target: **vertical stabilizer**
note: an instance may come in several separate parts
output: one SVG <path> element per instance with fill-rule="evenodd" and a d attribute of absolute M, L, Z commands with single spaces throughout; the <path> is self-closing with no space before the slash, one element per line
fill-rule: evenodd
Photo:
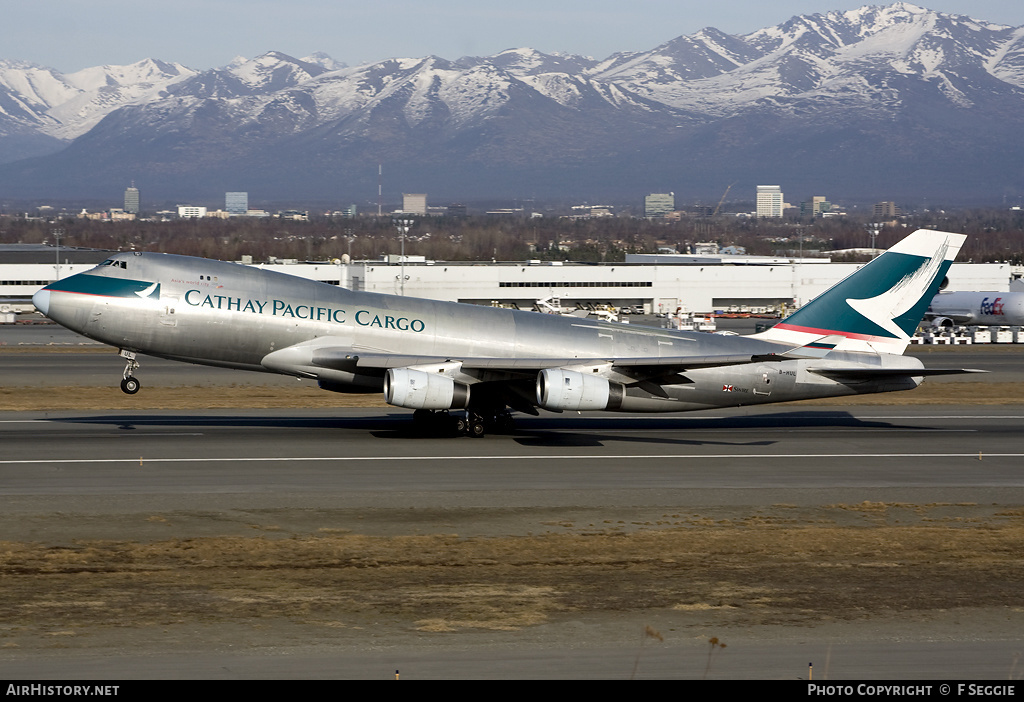
<path fill-rule="evenodd" d="M 754 336 L 793 345 L 803 345 L 825 336 L 842 336 L 835 350 L 902 354 L 965 239 L 965 235 L 921 229 L 916 231 L 764 333 Z"/>

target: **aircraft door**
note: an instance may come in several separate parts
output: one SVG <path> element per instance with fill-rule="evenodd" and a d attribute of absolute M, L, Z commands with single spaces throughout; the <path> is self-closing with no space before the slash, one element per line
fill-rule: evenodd
<path fill-rule="evenodd" d="M 759 365 L 756 370 L 753 386 L 753 394 L 759 396 L 771 396 L 773 389 L 773 385 L 777 374 L 776 370 L 767 365 Z"/>
<path fill-rule="evenodd" d="M 177 296 L 162 296 L 159 317 L 160 325 L 172 327 L 177 326 L 176 309 L 179 301 Z"/>

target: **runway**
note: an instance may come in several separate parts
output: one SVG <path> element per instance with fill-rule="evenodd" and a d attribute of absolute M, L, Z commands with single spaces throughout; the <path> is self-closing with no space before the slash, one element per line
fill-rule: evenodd
<path fill-rule="evenodd" d="M 667 416 L 611 415 L 519 418 L 515 433 L 478 439 L 425 436 L 414 431 L 409 412 L 399 410 L 207 411 L 187 415 L 171 412 L 6 414 L 0 422 L 0 440 L 6 448 L 0 463 L 6 495 L 253 493 L 280 490 L 326 494 L 343 501 L 358 493 L 420 492 L 442 496 L 449 493 L 572 490 L 578 499 L 596 490 L 639 491 L 734 489 L 748 490 L 870 488 L 959 489 L 1020 487 L 1024 448 L 1019 433 L 1024 414 L 1019 407 L 988 406 L 940 408 L 867 407 L 852 409 L 817 407 L 811 410 L 756 408 Z"/>
<path fill-rule="evenodd" d="M 370 534 L 394 534 L 413 525 L 417 534 L 431 531 L 435 511 L 475 510 L 459 522 L 459 533 L 467 536 L 543 532 L 542 522 L 553 515 L 597 511 L 608 517 L 648 520 L 678 507 L 738 509 L 781 502 L 805 507 L 847 502 L 1024 504 L 1024 443 L 1020 436 L 1024 413 L 1019 407 L 930 408 L 862 408 L 853 411 L 837 408 L 774 412 L 754 408 L 664 417 L 627 415 L 520 418 L 515 433 L 478 439 L 425 437 L 414 431 L 408 412 L 387 410 L 277 411 L 207 411 L 191 415 L 154 411 L 122 415 L 96 413 L 5 414 L 0 422 L 1 531 L 10 539 L 34 539 L 35 531 L 22 517 L 44 511 L 84 515 L 67 534 L 76 538 L 117 538 L 122 527 L 109 527 L 99 516 L 127 516 L 177 510 L 208 510 L 217 515 L 254 509 L 350 510 L 335 527 L 366 529 L 366 509 L 375 511 Z M 507 510 L 538 510 L 534 519 L 506 520 Z M 143 522 L 132 527 L 133 535 L 166 534 Z M 384 514 L 405 511 L 397 524 L 389 524 Z M 212 521 L 230 525 L 233 519 L 216 517 Z"/>
<path fill-rule="evenodd" d="M 394 409 L 0 412 L 0 535 L 7 542 L 35 542 L 66 550 L 86 541 L 139 542 L 212 537 L 302 539 L 329 532 L 385 538 L 448 533 L 469 540 L 605 532 L 624 535 L 656 531 L 680 514 L 710 524 L 745 524 L 760 518 L 857 528 L 876 524 L 870 505 L 885 505 L 887 523 L 917 525 L 1012 520 L 1024 504 L 1024 404 L 968 406 L 765 407 L 673 415 L 569 414 L 518 418 L 515 432 L 476 439 L 427 436 L 414 431 L 408 411 Z M 893 679 L 1005 677 L 1011 670 L 1024 614 L 1015 608 L 966 606 L 927 613 L 824 617 L 813 623 L 740 625 L 727 613 L 659 608 L 566 614 L 512 630 L 473 630 L 431 634 L 382 612 L 374 623 L 331 630 L 330 638 L 306 622 L 268 624 L 266 617 L 199 625 L 175 644 L 160 630 L 113 629 L 100 639 L 80 634 L 48 647 L 45 636 L 1 649 L 0 673 L 9 678 L 258 677 L 390 677 L 400 668 L 405 678 L 701 678 L 710 635 L 731 643 L 712 678 L 791 678 L 806 674 L 807 661 L 816 660 L 817 676 Z M 43 385 L 109 385 L 122 366 L 114 354 L 19 354 L 0 355 L 0 379 L 32 377 Z M 294 380 L 144 359 L 149 385 Z M 1012 382 L 1020 371 L 1016 352 L 972 350 L 930 353 L 926 365 L 993 366 L 982 382 Z M 665 642 L 644 641 L 645 623 L 663 631 Z M 894 569 L 902 583 L 914 574 Z"/>

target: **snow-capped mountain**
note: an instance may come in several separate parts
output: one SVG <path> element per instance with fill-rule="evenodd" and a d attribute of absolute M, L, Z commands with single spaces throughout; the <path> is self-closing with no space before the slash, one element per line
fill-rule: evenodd
<path fill-rule="evenodd" d="M 144 104 L 161 99 L 168 87 L 196 73 L 180 65 L 148 59 L 126 66 L 105 66 L 85 69 L 71 74 L 61 74 L 51 69 L 20 62 L 0 61 L 0 118 L 4 122 L 33 127 L 45 135 L 64 140 L 71 140 L 88 131 L 110 112 L 129 104 Z"/>
<path fill-rule="evenodd" d="M 177 198 L 232 188 L 336 199 L 375 193 L 377 163 L 393 174 L 392 187 L 458 197 L 546 192 L 575 195 L 692 189 L 719 192 L 725 182 L 782 182 L 787 188 L 838 189 L 883 199 L 930 190 L 1000 195 L 1024 190 L 1019 165 L 1024 148 L 1024 30 L 899 3 L 803 16 L 739 37 L 709 27 L 643 52 L 620 53 L 602 60 L 516 48 L 488 57 L 392 59 L 349 68 L 320 53 L 299 60 L 276 51 L 203 72 L 153 60 L 62 75 L 47 68 L 0 61 L 0 160 L 38 156 L 0 168 L 0 193 L 118 192 L 129 179 Z"/>

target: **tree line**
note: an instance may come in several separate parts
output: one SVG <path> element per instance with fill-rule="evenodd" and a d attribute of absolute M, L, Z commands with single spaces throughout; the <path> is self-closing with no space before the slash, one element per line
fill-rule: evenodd
<path fill-rule="evenodd" d="M 567 260 L 599 263 L 622 261 L 627 253 L 655 253 L 662 249 L 687 253 L 698 241 L 741 248 L 751 255 L 813 256 L 826 251 L 867 248 L 872 244 L 871 229 L 877 230 L 876 247 L 887 248 L 916 228 L 926 227 L 964 233 L 969 235 L 958 261 L 1024 263 L 1024 212 L 1004 210 L 965 210 L 917 214 L 875 227 L 867 218 L 848 217 L 811 220 L 722 217 L 684 217 L 675 222 L 622 217 L 600 217 L 591 219 L 500 217 L 426 217 L 415 219 L 405 236 L 404 253 L 434 260 Z M 274 258 L 323 261 L 350 255 L 352 260 L 372 259 L 401 252 L 403 244 L 399 231 L 389 218 L 364 217 L 349 219 L 323 217 L 302 221 L 268 218 L 194 219 L 157 222 L 140 220 L 112 222 L 72 218 L 48 220 L 0 217 L 0 243 L 53 243 L 59 229 L 61 246 L 173 253 L 236 261 L 246 254 L 261 262 Z M 833 260 L 866 260 L 867 254 L 832 255 Z"/>

